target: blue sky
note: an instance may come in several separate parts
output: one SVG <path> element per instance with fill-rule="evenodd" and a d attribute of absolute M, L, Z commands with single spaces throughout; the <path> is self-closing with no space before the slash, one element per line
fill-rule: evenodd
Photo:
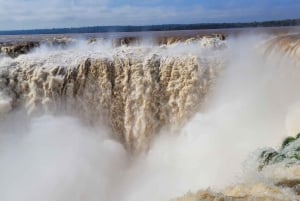
<path fill-rule="evenodd" d="M 300 0 L 169 0 L 171 1 L 163 0 L 0 0 L 0 30 L 23 29 L 42 28 L 65 27 L 73 27 L 101 25 L 143 25 L 156 24 L 179 23 L 194 23 L 217 22 L 237 22 L 285 19 L 290 18 L 300 18 Z"/>

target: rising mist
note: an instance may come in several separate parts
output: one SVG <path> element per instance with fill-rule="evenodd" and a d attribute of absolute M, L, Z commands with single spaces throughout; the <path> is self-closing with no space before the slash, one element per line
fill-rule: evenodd
<path fill-rule="evenodd" d="M 116 47 L 109 41 L 100 41 L 89 44 L 85 41 L 79 40 L 66 47 L 50 47 L 45 45 L 35 49 L 27 54 L 12 58 L 5 56 L 0 58 L 1 79 L 0 84 L 0 131 L 0 201 L 30 201 L 47 200 L 51 201 L 116 200 L 132 201 L 145 200 L 165 201 L 183 195 L 189 191 L 193 192 L 210 187 L 214 190 L 223 192 L 229 196 L 239 196 L 239 192 L 226 190 L 228 186 L 235 186 L 242 183 L 246 189 L 257 183 L 261 183 L 264 188 L 273 187 L 272 181 L 258 172 L 255 162 L 257 149 L 268 146 L 279 146 L 284 137 L 295 134 L 300 131 L 298 124 L 300 116 L 299 108 L 300 92 L 299 82 L 300 72 L 298 56 L 299 46 L 294 47 L 297 51 L 286 51 L 286 46 L 268 35 L 249 35 L 226 39 L 225 43 L 217 38 L 204 38 L 177 42 L 160 46 L 147 41 L 131 45 Z M 253 194 L 252 196 L 273 196 L 274 200 L 294 200 L 296 195 L 292 191 L 286 190 L 273 195 L 266 190 L 266 194 Z"/>

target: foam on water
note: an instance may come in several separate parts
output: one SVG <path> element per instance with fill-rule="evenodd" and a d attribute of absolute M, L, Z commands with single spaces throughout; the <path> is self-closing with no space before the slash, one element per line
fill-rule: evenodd
<path fill-rule="evenodd" d="M 259 171 L 255 163 L 243 163 L 254 152 L 258 148 L 268 146 L 277 146 L 288 133 L 299 132 L 297 125 L 299 121 L 298 108 L 300 87 L 298 83 L 300 76 L 299 62 L 294 61 L 293 55 L 286 56 L 279 50 L 275 53 L 264 55 L 266 37 L 251 37 L 228 39 L 225 45 L 201 45 L 206 42 L 177 43 L 167 46 L 145 45 L 123 46 L 116 48 L 101 42 L 92 44 L 76 44 L 64 49 L 52 49 L 41 47 L 28 54 L 13 59 L 5 58 L 0 59 L 2 85 L 0 107 L 2 112 L 0 126 L 1 131 L 0 142 L 0 200 L 7 201 L 20 200 L 24 201 L 47 200 L 51 201 L 70 200 L 122 200 L 126 201 L 149 200 L 168 200 L 184 194 L 189 191 L 195 191 L 209 187 L 224 192 L 217 195 L 209 191 L 199 193 L 200 198 L 208 200 L 216 198 L 252 200 L 294 200 L 299 198 L 294 191 L 277 186 L 272 179 L 282 172 L 278 169 L 265 174 Z M 31 112 L 34 108 L 38 111 L 34 116 Z"/>

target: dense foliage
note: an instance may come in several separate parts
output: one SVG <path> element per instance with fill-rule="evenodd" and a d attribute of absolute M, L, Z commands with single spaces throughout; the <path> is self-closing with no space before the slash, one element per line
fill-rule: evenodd
<path fill-rule="evenodd" d="M 116 32 L 129 32 L 152 31 L 159 31 L 182 30 L 187 30 L 206 29 L 210 29 L 233 28 L 256 27 L 267 27 L 290 26 L 296 26 L 300 25 L 300 19 L 287 19 L 289 20 L 271 21 L 257 22 L 235 23 L 209 23 L 187 24 L 175 24 L 157 25 L 135 26 L 95 26 L 89 27 L 67 28 L 41 29 L 29 30 L 18 30 L 4 31 L 0 31 L 0 35 L 12 35 L 33 34 L 55 34 L 78 33 L 93 33 Z"/>
<path fill-rule="evenodd" d="M 290 136 L 284 139 L 282 143 L 281 148 L 278 150 L 271 148 L 263 150 L 260 155 L 260 163 L 259 168 L 260 170 L 269 165 L 280 163 L 282 163 L 286 166 L 290 166 L 292 165 L 299 164 L 300 162 L 300 135 L 299 133 L 296 137 L 292 137 Z"/>

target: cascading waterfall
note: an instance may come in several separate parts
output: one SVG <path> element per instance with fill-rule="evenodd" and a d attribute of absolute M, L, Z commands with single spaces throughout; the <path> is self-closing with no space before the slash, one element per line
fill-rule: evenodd
<path fill-rule="evenodd" d="M 60 41 L 56 44 L 42 43 L 23 49 L 20 45 L 16 49 L 10 44 L 1 49 L 0 70 L 0 201 L 31 201 L 44 200 L 48 201 L 117 200 L 130 201 L 147 200 L 167 200 L 174 199 L 179 201 L 194 200 L 259 200 L 290 201 L 299 200 L 299 153 L 299 137 L 289 138 L 280 148 L 276 148 L 286 135 L 296 135 L 300 130 L 299 90 L 298 81 L 300 77 L 299 58 L 299 35 L 263 36 L 241 36 L 236 38 L 210 37 L 180 38 L 171 37 L 154 40 L 127 38 L 114 41 L 101 39 Z M 259 149 L 268 145 L 275 148 Z M 197 191 L 211 186 L 212 189 Z"/>
<path fill-rule="evenodd" d="M 181 124 L 189 118 L 198 110 L 204 98 L 222 65 L 221 58 L 203 58 L 199 55 L 168 55 L 167 51 L 173 48 L 168 46 L 155 48 L 143 47 L 123 47 L 112 50 L 116 52 L 109 56 L 94 55 L 90 59 L 88 54 L 72 64 L 67 63 L 69 58 L 59 58 L 66 61 L 53 61 L 46 57 L 36 61 L 34 57 L 22 56 L 5 64 L 8 68 L 3 68 L 1 75 L 1 90 L 7 101 L 2 103 L 2 111 L 5 112 L 21 105 L 25 106 L 30 114 L 42 108 L 49 112 L 60 110 L 78 113 L 84 119 L 94 123 L 101 121 L 107 121 L 111 126 L 115 134 L 124 144 L 127 149 L 133 152 L 145 150 L 154 134 L 158 132 L 162 127 L 172 124 Z M 223 43 L 214 38 L 207 39 L 205 38 L 192 45 L 201 50 L 201 42 L 213 47 L 212 43 L 217 43 L 220 47 Z"/>

